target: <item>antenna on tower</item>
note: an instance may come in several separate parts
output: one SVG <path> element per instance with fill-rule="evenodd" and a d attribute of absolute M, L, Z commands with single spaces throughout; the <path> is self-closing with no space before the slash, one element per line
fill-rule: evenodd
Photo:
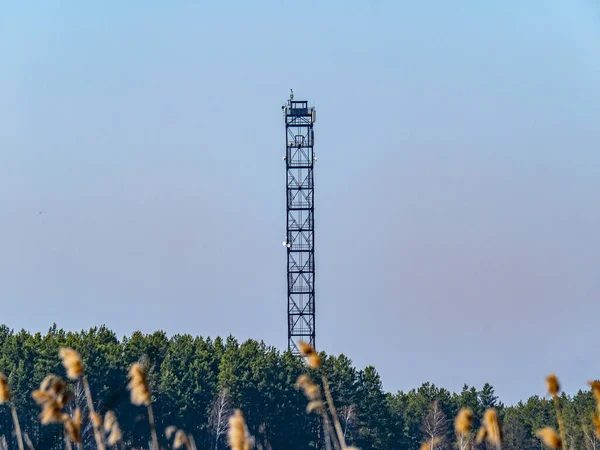
<path fill-rule="evenodd" d="M 293 100 L 294 98 L 294 96 L 293 89 L 290 89 L 290 100 Z"/>

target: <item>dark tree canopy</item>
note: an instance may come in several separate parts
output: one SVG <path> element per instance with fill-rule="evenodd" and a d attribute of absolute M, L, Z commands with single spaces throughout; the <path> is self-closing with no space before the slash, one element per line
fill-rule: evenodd
<path fill-rule="evenodd" d="M 162 330 L 148 335 L 138 332 L 121 339 L 104 327 L 78 332 L 67 332 L 52 326 L 45 335 L 12 330 L 0 325 L 0 369 L 8 378 L 24 429 L 38 449 L 62 449 L 62 431 L 58 425 L 40 426 L 38 419 L 39 409 L 30 397 L 46 374 L 65 375 L 58 355 L 60 346 L 72 347 L 80 353 L 86 368 L 97 409 L 102 413 L 110 409 L 117 413 L 128 448 L 146 446 L 149 431 L 144 409 L 131 404 L 126 386 L 128 368 L 133 362 L 142 361 L 147 368 L 154 401 L 156 420 L 162 445 L 166 446 L 163 430 L 171 424 L 192 433 L 199 448 L 217 449 L 226 447 L 225 438 L 215 432 L 215 406 L 226 392 L 226 414 L 238 407 L 244 412 L 251 433 L 264 448 L 294 450 L 314 447 L 319 442 L 315 431 L 319 425 L 315 415 L 306 415 L 306 398 L 294 387 L 298 376 L 307 371 L 301 360 L 287 352 L 280 352 L 262 342 L 250 340 L 241 343 L 232 337 L 211 339 L 186 335 L 167 336 Z M 458 394 L 427 382 L 409 392 L 385 393 L 375 367 L 356 369 L 345 355 L 329 356 L 322 354 L 323 364 L 348 444 L 365 449 L 417 449 L 422 441 L 428 420 L 439 419 L 435 433 L 443 433 L 444 448 L 454 448 L 453 419 L 461 407 L 468 407 L 474 411 L 474 427 L 479 426 L 484 410 L 489 407 L 496 407 L 504 423 L 507 449 L 536 450 L 541 448 L 534 431 L 545 426 L 557 427 L 551 400 L 534 396 L 512 407 L 505 407 L 495 395 L 493 387 L 487 383 L 479 390 L 466 384 Z M 576 449 L 598 448 L 591 422 L 594 400 L 590 392 L 580 392 L 572 398 L 565 396 L 561 397 L 569 446 Z M 9 448 L 15 448 L 10 409 L 0 404 L 0 432 L 9 442 Z"/>

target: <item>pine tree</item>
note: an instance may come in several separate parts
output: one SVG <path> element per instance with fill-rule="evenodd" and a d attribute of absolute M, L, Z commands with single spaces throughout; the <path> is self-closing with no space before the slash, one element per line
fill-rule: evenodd
<path fill-rule="evenodd" d="M 494 389 L 489 383 L 485 383 L 482 389 L 479 393 L 479 401 L 482 409 L 484 410 L 490 408 L 497 408 L 497 402 L 498 398 L 494 394 Z"/>

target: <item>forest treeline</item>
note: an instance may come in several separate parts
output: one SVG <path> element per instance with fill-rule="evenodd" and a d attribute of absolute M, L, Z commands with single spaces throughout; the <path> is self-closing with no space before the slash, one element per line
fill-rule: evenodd
<path fill-rule="evenodd" d="M 318 445 L 318 416 L 306 414 L 307 400 L 295 385 L 299 375 L 310 371 L 298 357 L 253 340 L 240 343 L 234 337 L 212 339 L 185 335 L 167 336 L 162 330 L 149 335 L 138 332 L 121 339 L 105 326 L 79 332 L 66 332 L 53 325 L 46 334 L 15 331 L 0 325 L 0 371 L 7 376 L 23 428 L 37 449 L 62 449 L 62 430 L 60 426 L 38 424 L 39 409 L 30 396 L 47 374 L 65 375 L 59 356 L 60 347 L 71 347 L 81 353 L 98 412 L 114 410 L 120 422 L 127 448 L 147 446 L 148 424 L 144 409 L 131 404 L 127 390 L 127 371 L 132 363 L 141 362 L 147 370 L 161 443 L 167 447 L 163 432 L 167 426 L 174 425 L 192 434 L 199 448 L 219 450 L 226 447 L 226 419 L 236 407 L 243 411 L 250 432 L 264 449 L 285 450 L 313 448 Z M 408 392 L 389 393 L 384 391 L 379 375 L 374 367 L 356 369 L 348 357 L 322 355 L 322 369 L 328 378 L 334 401 L 348 444 L 364 449 L 418 449 L 421 443 L 435 437 L 440 439 L 435 449 L 456 449 L 453 420 L 459 409 L 466 407 L 474 412 L 474 428 L 479 426 L 484 410 L 496 407 L 504 427 L 504 449 L 536 450 L 542 448 L 534 432 L 546 426 L 557 428 L 552 399 L 535 396 L 508 408 L 499 401 L 490 384 L 478 388 L 466 385 L 457 393 L 426 383 Z M 560 399 L 567 433 L 567 449 L 595 449 L 599 447 L 590 422 L 595 403 L 591 391 L 581 391 L 572 397 L 562 394 Z M 13 442 L 10 409 L 0 404 L 0 435 Z M 79 382 L 70 383 L 75 396 L 74 404 L 86 412 L 85 396 Z M 89 426 L 83 430 L 85 448 L 93 448 L 93 432 Z"/>

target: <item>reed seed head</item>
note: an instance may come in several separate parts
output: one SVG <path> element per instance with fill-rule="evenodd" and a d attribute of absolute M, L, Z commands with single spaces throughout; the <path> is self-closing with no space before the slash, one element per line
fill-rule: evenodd
<path fill-rule="evenodd" d="M 309 344 L 300 340 L 298 343 L 298 347 L 302 356 L 305 358 L 308 366 L 315 369 L 321 367 L 321 360 L 318 354 L 314 348 Z"/>
<path fill-rule="evenodd" d="M 105 415 L 104 419 L 103 424 L 101 418 L 101 424 L 103 425 L 104 431 L 108 434 L 107 442 L 111 447 L 122 440 L 122 433 L 117 420 L 115 413 L 112 411 L 108 411 Z M 100 425 L 97 426 L 100 427 Z"/>
<path fill-rule="evenodd" d="M 129 374 L 130 381 L 128 387 L 131 393 L 131 401 L 134 405 L 141 406 L 148 406 L 151 402 L 151 396 L 145 372 L 141 364 L 135 363 L 130 367 Z"/>
<path fill-rule="evenodd" d="M 304 395 L 311 401 L 315 401 L 320 400 L 321 396 L 319 387 L 306 375 L 301 375 L 297 381 L 296 386 L 303 391 Z"/>
<path fill-rule="evenodd" d="M 562 442 L 560 437 L 555 430 L 549 427 L 544 427 L 546 428 L 541 429 L 536 432 L 536 436 L 548 447 L 554 449 L 562 447 Z"/>
<path fill-rule="evenodd" d="M 313 383 L 305 387 L 304 393 L 309 400 L 316 400 L 320 398 L 320 390 L 318 386 Z"/>
<path fill-rule="evenodd" d="M 457 415 L 455 421 L 455 430 L 458 435 L 466 436 L 470 433 L 472 425 L 473 417 L 473 411 L 468 408 L 462 408 Z"/>
<path fill-rule="evenodd" d="M 36 403 L 37 404 L 41 406 L 50 401 L 55 397 L 50 393 L 46 391 L 38 390 L 36 390 L 32 392 L 32 397 Z"/>
<path fill-rule="evenodd" d="M 112 428 L 107 440 L 107 442 L 110 446 L 114 446 L 115 445 L 122 440 L 123 437 L 122 432 L 118 424 L 119 423 L 115 423 Z"/>
<path fill-rule="evenodd" d="M 84 371 L 84 367 L 80 356 L 78 352 L 70 348 L 61 348 L 59 354 L 62 360 L 62 363 L 65 368 L 67 372 L 67 377 L 72 380 L 77 380 L 83 375 Z"/>
<path fill-rule="evenodd" d="M 309 376 L 305 374 L 301 374 L 297 379 L 296 384 L 296 388 L 301 389 L 303 389 L 306 384 L 312 382 Z"/>
<path fill-rule="evenodd" d="M 62 423 L 67 419 L 62 413 L 62 409 L 59 405 L 55 400 L 52 400 L 43 405 L 42 411 L 40 415 L 40 420 L 43 426 L 44 425 L 55 423 Z"/>
<path fill-rule="evenodd" d="M 110 432 L 113 426 L 117 421 L 115 413 L 113 411 L 109 411 L 105 414 L 103 427 L 105 432 L 108 433 Z"/>
<path fill-rule="evenodd" d="M 595 380 L 597 381 L 588 382 L 592 390 L 592 392 L 596 402 L 596 407 L 599 413 L 600 413 L 600 381 Z"/>
<path fill-rule="evenodd" d="M 178 449 L 184 447 L 191 448 L 191 442 L 189 437 L 182 429 L 178 429 L 174 426 L 170 426 L 165 429 L 165 434 L 168 440 L 169 440 L 174 436 L 172 447 L 174 449 Z"/>
<path fill-rule="evenodd" d="M 32 392 L 32 397 L 36 403 L 42 407 L 42 411 L 40 415 L 40 420 L 43 425 L 54 423 L 64 423 L 69 420 L 69 416 L 62 413 L 62 409 L 71 401 L 73 397 L 71 393 L 66 390 L 67 386 L 66 382 L 60 378 L 54 375 L 49 375 L 40 383 L 40 389 Z"/>
<path fill-rule="evenodd" d="M 66 382 L 59 377 L 53 374 L 50 374 L 44 378 L 40 385 L 40 390 L 47 392 L 51 394 L 55 397 L 65 392 L 67 387 Z"/>
<path fill-rule="evenodd" d="M 174 426 L 168 426 L 165 430 L 165 436 L 166 436 L 169 441 L 171 438 L 177 430 L 178 429 Z"/>
<path fill-rule="evenodd" d="M 50 374 L 44 378 L 40 384 L 40 390 L 43 391 L 50 391 L 51 387 L 53 386 L 55 382 L 58 378 L 56 375 Z"/>
<path fill-rule="evenodd" d="M 425 442 L 421 445 L 420 450 L 433 450 L 438 443 L 440 442 L 440 438 L 435 438 L 431 441 L 433 442 Z"/>
<path fill-rule="evenodd" d="M 596 393 L 600 394 L 600 381 L 596 380 L 594 381 L 592 381 L 588 382 L 588 384 L 592 389 L 592 390 L 596 395 Z"/>
<path fill-rule="evenodd" d="M 186 447 L 190 445 L 190 442 L 188 437 L 186 433 L 182 430 L 177 430 L 175 434 L 175 436 L 173 444 L 173 448 L 176 449 L 186 446 Z"/>
<path fill-rule="evenodd" d="M 501 425 L 497 414 L 496 409 L 490 408 L 485 411 L 484 416 L 483 422 L 487 432 L 487 440 L 493 445 L 499 445 L 502 441 L 503 438 Z"/>
<path fill-rule="evenodd" d="M 243 414 L 238 408 L 229 419 L 228 436 L 228 443 L 232 450 L 248 450 L 252 448 L 253 444 L 248 432 Z"/>
<path fill-rule="evenodd" d="M 314 412 L 319 413 L 323 411 L 324 410 L 324 406 L 322 401 L 318 400 L 314 400 L 309 402 L 306 409 L 306 413 L 309 414 Z"/>
<path fill-rule="evenodd" d="M 243 415 L 240 410 L 236 410 L 236 411 L 229 421 L 228 438 L 229 445 L 232 450 L 244 450 L 245 434 L 246 434 L 245 427 L 245 423 Z"/>
<path fill-rule="evenodd" d="M 549 394 L 553 396 L 557 396 L 560 391 L 560 385 L 557 376 L 554 374 L 550 374 L 546 379 L 547 389 Z"/>
<path fill-rule="evenodd" d="M 0 373 L 0 404 L 7 402 L 11 399 L 11 395 L 10 388 L 9 386 L 7 377 L 2 373 Z"/>

